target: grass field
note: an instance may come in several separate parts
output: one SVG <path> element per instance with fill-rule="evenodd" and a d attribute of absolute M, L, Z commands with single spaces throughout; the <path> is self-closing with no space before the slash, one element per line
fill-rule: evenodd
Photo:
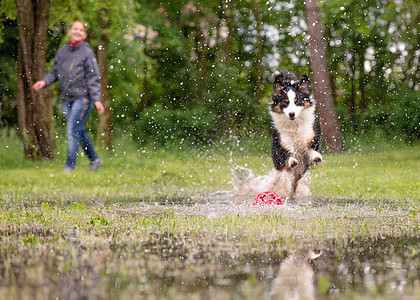
<path fill-rule="evenodd" d="M 266 174 L 273 166 L 267 144 L 261 152 L 256 153 L 238 146 L 217 146 L 200 149 L 191 149 L 179 151 L 137 147 L 130 143 L 118 144 L 112 153 L 101 153 L 106 162 L 99 173 L 89 172 L 89 161 L 84 157 L 79 157 L 76 171 L 70 174 L 62 173 L 65 157 L 64 143 L 59 144 L 59 153 L 54 161 L 44 161 L 32 162 L 23 159 L 22 147 L 16 137 L 2 139 L 0 146 L 0 167 L 4 174 L 0 181 L 0 190 L 10 196 L 29 195 L 35 197 L 44 193 L 53 194 L 52 199 L 60 200 L 63 195 L 98 197 L 105 199 L 116 200 L 149 198 L 158 195 L 173 196 L 199 194 L 204 194 L 221 190 L 231 190 L 231 169 L 239 165 L 252 169 L 258 175 Z M 389 145 L 381 152 L 380 148 L 354 151 L 351 150 L 345 153 L 324 155 L 324 164 L 310 171 L 312 191 L 316 197 L 333 199 L 378 200 L 388 201 L 396 205 L 410 203 L 418 206 L 420 197 L 420 145 L 393 149 Z"/>
<path fill-rule="evenodd" d="M 91 172 L 86 157 L 80 157 L 75 173 L 62 173 L 64 155 L 62 149 L 55 160 L 34 162 L 23 160 L 19 142 L 14 136 L 3 138 L 0 143 L 0 241 L 0 279 L 0 298 L 9 299 L 82 299 L 138 298 L 146 299 L 266 299 L 273 291 L 285 257 L 297 252 L 304 253 L 310 249 L 321 249 L 322 255 L 314 262 L 316 270 L 315 291 L 321 299 L 394 299 L 406 296 L 419 300 L 420 209 L 420 146 L 416 146 L 350 151 L 339 154 L 326 154 L 322 165 L 310 171 L 311 187 L 315 198 L 309 206 L 288 205 L 283 207 L 252 207 L 252 199 L 238 199 L 231 196 L 231 169 L 238 165 L 253 169 L 257 175 L 266 174 L 272 167 L 269 152 L 257 151 L 233 143 L 199 149 L 169 150 L 136 147 L 129 143 L 120 143 L 112 153 L 100 153 L 106 162 L 99 172 Z"/>

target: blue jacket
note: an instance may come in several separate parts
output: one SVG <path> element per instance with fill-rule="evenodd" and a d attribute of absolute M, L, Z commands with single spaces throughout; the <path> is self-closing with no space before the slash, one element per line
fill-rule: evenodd
<path fill-rule="evenodd" d="M 73 101 L 77 99 L 86 98 L 91 99 L 95 102 L 100 100 L 101 91 L 100 90 L 100 79 L 99 70 L 95 54 L 87 42 L 83 42 L 74 46 L 67 44 L 59 48 L 54 59 L 53 70 L 46 75 L 42 80 L 45 81 L 48 86 L 58 80 L 60 84 L 60 92 L 63 100 L 69 101 Z"/>

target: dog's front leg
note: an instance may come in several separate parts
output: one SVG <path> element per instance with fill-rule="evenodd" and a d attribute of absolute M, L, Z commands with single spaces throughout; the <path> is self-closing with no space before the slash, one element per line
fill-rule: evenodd
<path fill-rule="evenodd" d="M 287 159 L 286 164 L 286 168 L 289 169 L 293 168 L 295 166 L 299 163 L 297 159 L 295 157 L 291 156 Z"/>
<path fill-rule="evenodd" d="M 273 134 L 272 153 L 272 157 L 275 168 L 279 171 L 285 169 L 289 170 L 295 166 L 299 163 L 297 159 L 293 156 L 292 152 L 287 149 L 282 145 L 280 136 L 277 130 L 273 128 Z"/>

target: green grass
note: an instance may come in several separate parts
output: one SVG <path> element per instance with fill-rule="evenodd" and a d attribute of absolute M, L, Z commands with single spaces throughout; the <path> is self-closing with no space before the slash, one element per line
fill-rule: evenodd
<path fill-rule="evenodd" d="M 75 173 L 63 173 L 65 144 L 58 139 L 58 154 L 54 160 L 33 162 L 24 160 L 19 140 L 13 134 L 0 140 L 0 278 L 0 298 L 10 299 L 91 298 L 143 298 L 200 299 L 207 296 L 211 298 L 266 299 L 284 254 L 297 249 L 303 251 L 315 247 L 325 251 L 320 264 L 318 290 L 322 299 L 367 298 L 390 299 L 416 295 L 420 287 L 416 282 L 420 249 L 418 236 L 420 219 L 419 202 L 420 146 L 350 151 L 339 154 L 324 154 L 324 164 L 310 170 L 311 188 L 315 198 L 310 206 L 253 207 L 250 199 L 223 198 L 223 192 L 216 197 L 214 192 L 231 190 L 231 169 L 238 165 L 249 167 L 258 175 L 266 174 L 272 167 L 266 139 L 258 142 L 262 150 L 238 141 L 230 141 L 199 149 L 170 150 L 136 146 L 128 141 L 117 144 L 113 152 L 99 152 L 105 163 L 99 172 L 90 172 L 87 158 L 80 156 Z M 368 265 L 377 285 L 372 286 L 362 275 Z M 399 270 L 383 268 L 385 264 L 399 264 Z M 400 289 L 393 284 L 402 280 L 408 283 Z M 354 275 L 350 281 L 343 270 Z"/>
<path fill-rule="evenodd" d="M 367 199 L 387 199 L 396 203 L 403 203 L 407 200 L 417 205 L 419 204 L 420 196 L 420 158 L 420 147 L 415 146 L 404 149 L 366 152 L 358 153 L 349 153 L 325 156 L 325 164 L 312 172 L 312 176 L 313 180 L 312 185 L 315 195 L 320 197 L 341 198 L 349 198 L 362 200 Z"/>
<path fill-rule="evenodd" d="M 2 170 L 0 181 L 0 196 L 4 198 L 15 197 L 35 197 L 48 193 L 52 199 L 59 199 L 68 196 L 94 197 L 115 200 L 148 198 L 161 195 L 176 196 L 211 193 L 220 190 L 231 190 L 231 169 L 238 165 L 245 166 L 253 170 L 258 175 L 267 174 L 272 167 L 271 157 L 268 151 L 257 153 L 248 150 L 241 145 L 217 145 L 202 149 L 174 150 L 154 149 L 150 147 L 138 147 L 128 142 L 117 144 L 114 151 L 109 153 L 105 152 L 100 153 L 106 162 L 98 173 L 90 172 L 88 159 L 79 156 L 76 171 L 70 174 L 61 172 L 64 165 L 65 151 L 63 143 L 59 140 L 59 153 L 54 160 L 33 162 L 24 160 L 20 145 L 15 137 L 1 139 L 0 148 L 0 166 Z M 312 192 L 317 198 L 342 199 L 362 201 L 386 201 L 394 205 L 410 203 L 414 205 L 420 204 L 420 145 L 394 149 L 348 152 L 340 154 L 324 154 L 324 164 L 309 171 Z"/>

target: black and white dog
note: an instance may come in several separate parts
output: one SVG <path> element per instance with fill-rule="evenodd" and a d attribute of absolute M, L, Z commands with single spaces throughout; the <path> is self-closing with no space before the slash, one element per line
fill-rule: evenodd
<path fill-rule="evenodd" d="M 292 176 L 292 197 L 296 191 L 299 181 L 304 175 L 308 168 L 322 161 L 322 157 L 319 152 L 320 148 L 320 136 L 315 115 L 315 101 L 312 96 L 309 80 L 305 74 L 300 81 L 293 73 L 286 70 L 279 70 L 274 73 L 275 78 L 273 85 L 274 89 L 269 106 L 269 110 L 272 120 L 273 127 L 272 134 L 272 159 L 276 170 L 289 172 Z"/>

